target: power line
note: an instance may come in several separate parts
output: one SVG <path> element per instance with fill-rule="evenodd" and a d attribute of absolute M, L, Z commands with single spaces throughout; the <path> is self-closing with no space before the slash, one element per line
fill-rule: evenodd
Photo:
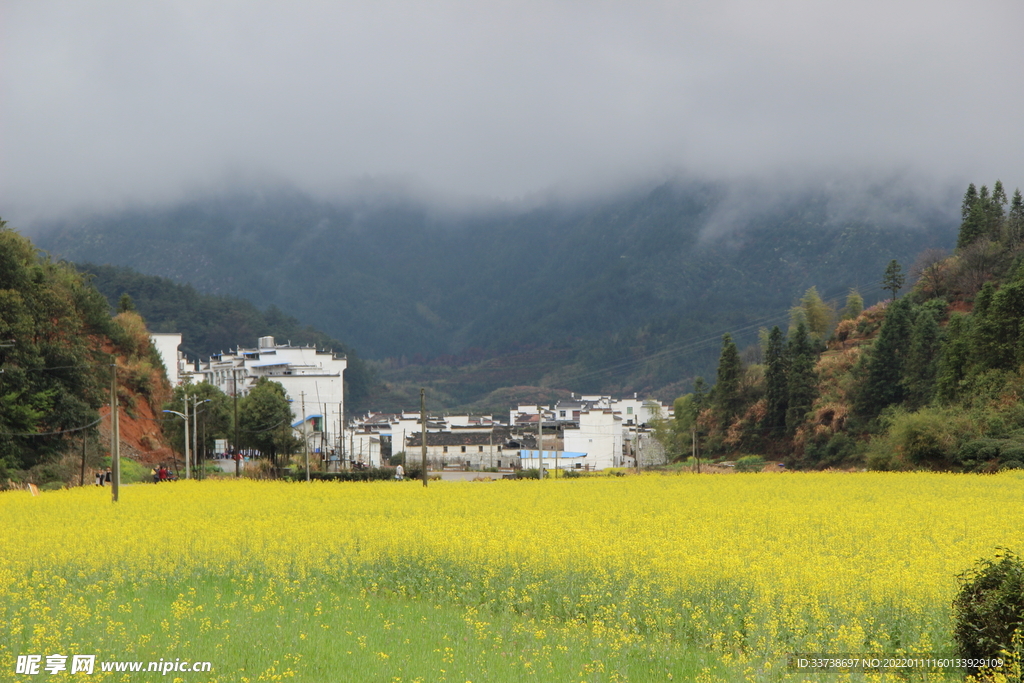
<path fill-rule="evenodd" d="M 713 344 L 720 340 L 723 334 L 728 333 L 740 334 L 790 316 L 788 310 L 784 313 L 779 313 L 761 318 L 741 327 L 722 330 L 699 339 L 674 342 L 665 345 L 637 358 L 613 362 L 607 366 L 579 374 L 560 377 L 558 381 L 578 381 L 615 373 L 625 370 L 659 359 L 667 359 L 695 351 Z M 879 283 L 863 291 L 870 294 L 882 291 L 883 287 Z M 839 296 L 832 296 L 827 299 L 834 304 L 838 302 Z"/>
<path fill-rule="evenodd" d="M 91 427 L 102 421 L 103 417 L 101 416 L 100 418 L 84 426 L 59 431 L 47 432 L 17 433 L 0 432 L 0 436 L 28 437 L 37 436 L 46 436 L 63 434 L 77 432 Z"/>

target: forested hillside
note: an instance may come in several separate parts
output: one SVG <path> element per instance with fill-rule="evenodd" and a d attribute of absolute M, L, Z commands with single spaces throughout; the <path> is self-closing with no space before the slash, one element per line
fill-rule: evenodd
<path fill-rule="evenodd" d="M 970 186 L 964 196 L 958 246 L 951 256 L 926 251 L 915 264 L 916 283 L 906 296 L 897 296 L 905 282 L 905 273 L 896 261 L 878 276 L 891 298 L 865 310 L 857 293 L 852 291 L 842 312 L 833 310 L 811 289 L 792 311 L 788 335 L 777 327 L 762 334 L 763 359 L 745 364 L 728 334 L 723 340 L 714 386 L 709 391 L 699 382 L 698 390 L 677 400 L 675 420 L 660 427 L 676 458 L 693 456 L 695 445 L 707 457 L 733 457 L 745 454 L 772 454 L 797 467 L 866 466 L 877 469 L 929 468 L 981 471 L 1024 467 L 1024 244 L 1024 204 L 1019 189 L 1009 201 L 999 181 L 992 190 Z"/>
<path fill-rule="evenodd" d="M 876 275 L 894 258 L 907 265 L 925 248 L 954 246 L 957 224 L 946 211 L 903 187 L 880 187 L 851 199 L 833 188 L 756 193 L 723 183 L 669 182 L 652 189 L 589 202 L 549 202 L 527 210 L 508 206 L 448 213 L 397 196 L 330 204 L 285 191 L 206 198 L 164 209 L 133 210 L 36 227 L 41 244 L 55 254 L 79 262 L 120 265 L 193 285 L 201 292 L 242 298 L 262 307 L 273 306 L 380 362 L 382 378 L 394 386 L 426 383 L 449 406 L 479 402 L 491 391 L 517 384 L 592 391 L 635 391 L 671 397 L 690 385 L 694 376 L 713 371 L 717 350 L 707 341 L 732 328 L 742 347 L 754 342 L 757 326 L 782 317 L 793 301 L 814 284 L 827 299 L 858 285 L 870 305 L 881 297 Z"/>
<path fill-rule="evenodd" d="M 0 488 L 5 487 L 8 477 L 27 477 L 38 482 L 58 480 L 79 482 L 78 455 L 73 470 L 61 458 L 72 449 L 80 454 L 82 438 L 89 439 L 90 468 L 99 462 L 101 445 L 109 442 L 109 424 L 101 420 L 101 407 L 109 404 L 112 367 L 116 364 L 120 400 L 129 421 L 137 411 L 150 415 L 168 396 L 170 391 L 144 324 L 136 314 L 126 313 L 112 317 L 107 301 L 69 264 L 54 262 L 40 255 L 33 244 L 0 221 Z M 146 431 L 159 435 L 159 424 L 149 421 Z M 161 445 L 153 441 L 152 450 Z"/>

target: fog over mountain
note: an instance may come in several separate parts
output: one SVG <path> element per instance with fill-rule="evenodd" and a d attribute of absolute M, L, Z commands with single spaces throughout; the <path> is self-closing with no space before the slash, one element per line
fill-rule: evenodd
<path fill-rule="evenodd" d="M 206 292 L 243 297 L 261 306 L 275 305 L 375 358 L 461 353 L 474 347 L 500 353 L 518 345 L 605 340 L 659 320 L 718 333 L 768 316 L 783 317 L 792 301 L 812 285 L 828 296 L 841 296 L 855 286 L 870 300 L 881 297 L 880 275 L 892 257 L 908 266 L 924 247 L 952 248 L 958 223 L 956 193 L 944 198 L 917 194 L 913 183 L 896 179 L 873 186 L 806 186 L 799 188 L 677 179 L 598 200 L 443 211 L 407 195 L 375 193 L 327 203 L 297 191 L 280 188 L 212 195 L 163 208 L 133 209 L 41 224 L 37 243 L 59 257 L 79 262 L 118 265 L 192 284 Z"/>
<path fill-rule="evenodd" d="M 466 2 L 256 3 L 238 2 L 87 3 L 5 2 L 0 13 L 0 216 L 30 231 L 36 219 L 165 203 L 232 188 L 284 184 L 321 199 L 342 200 L 366 181 L 400 187 L 434 203 L 465 208 L 496 200 L 542 205 L 549 197 L 592 197 L 685 173 L 712 179 L 766 178 L 782 185 L 860 173 L 874 182 L 897 172 L 943 190 L 972 180 L 1001 178 L 1012 187 L 1024 177 L 1024 135 L 1015 115 L 1024 107 L 1024 92 L 1016 86 L 1024 54 L 1018 28 L 1024 24 L 1024 5 L 1015 0 L 824 3 L 813 0 L 634 3 Z"/>

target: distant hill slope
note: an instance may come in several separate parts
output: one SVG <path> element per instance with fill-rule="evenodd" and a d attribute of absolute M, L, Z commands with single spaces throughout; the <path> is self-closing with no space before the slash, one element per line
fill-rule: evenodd
<path fill-rule="evenodd" d="M 85 263 L 77 266 L 80 271 L 89 274 L 91 282 L 115 309 L 123 293 L 132 297 L 136 310 L 146 319 L 149 328 L 155 332 L 181 332 L 183 341 L 181 349 L 192 359 L 231 349 L 239 345 L 255 345 L 259 336 L 271 335 L 281 342 L 289 341 L 297 345 L 309 344 L 346 354 L 349 362 L 346 378 L 352 410 L 362 409 L 371 390 L 372 375 L 366 365 L 352 349 L 311 326 L 301 325 L 298 320 L 272 306 L 263 312 L 250 302 L 236 297 L 201 294 L 190 285 L 179 284 L 162 277 L 141 274 L 131 268 L 99 265 Z"/>
<path fill-rule="evenodd" d="M 509 209 L 443 214 L 407 199 L 363 200 L 334 205 L 285 191 L 206 198 L 168 208 L 130 211 L 34 227 L 41 245 L 53 253 L 74 261 L 128 266 L 195 286 L 202 292 L 240 297 L 261 306 L 273 305 L 360 349 L 369 358 L 460 354 L 473 347 L 499 352 L 525 345 L 587 342 L 634 331 L 657 320 L 663 328 L 727 330 L 772 311 L 782 312 L 807 288 L 815 284 L 823 294 L 841 294 L 850 286 L 874 289 L 887 262 L 894 257 L 907 266 L 923 248 L 953 246 L 956 228 L 955 205 L 937 208 L 895 188 L 865 194 L 867 205 L 859 207 L 832 191 L 812 190 L 787 194 L 745 193 L 742 188 L 706 183 L 667 183 L 648 191 L 580 205 L 554 203 L 521 212 Z"/>

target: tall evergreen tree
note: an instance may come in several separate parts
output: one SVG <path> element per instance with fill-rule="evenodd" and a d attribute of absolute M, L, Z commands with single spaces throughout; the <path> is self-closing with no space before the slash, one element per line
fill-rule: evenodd
<path fill-rule="evenodd" d="M 989 202 L 987 216 L 987 228 L 986 232 L 989 238 L 996 241 L 1000 239 L 1005 218 L 1004 207 L 1007 203 L 1007 197 L 1003 186 L 1000 180 L 997 180 L 994 186 L 991 198 Z"/>
<path fill-rule="evenodd" d="M 767 409 L 762 424 L 763 429 L 773 436 L 782 436 L 785 432 L 789 393 L 787 370 L 787 360 L 783 342 L 783 335 L 778 326 L 774 326 L 769 334 L 765 354 L 765 380 Z"/>
<path fill-rule="evenodd" d="M 977 189 L 974 183 L 970 183 L 965 193 L 961 206 L 962 222 L 966 222 L 970 217 L 974 207 L 974 205 L 978 197 Z"/>
<path fill-rule="evenodd" d="M 805 326 L 801 322 L 791 336 L 787 348 L 788 371 L 787 384 L 788 392 L 786 418 L 786 430 L 788 435 L 793 435 L 798 427 L 802 425 L 817 396 L 817 378 L 815 370 L 816 356 Z"/>
<path fill-rule="evenodd" d="M 958 238 L 957 249 L 965 248 L 978 239 L 983 234 L 985 221 L 983 204 L 979 201 L 980 195 L 972 182 L 968 188 L 963 199 L 961 208 L 962 220 Z M 983 188 L 987 199 L 987 188 Z"/>
<path fill-rule="evenodd" d="M 997 334 L 996 323 L 990 316 L 996 294 L 995 284 L 991 280 L 985 282 L 976 296 L 971 317 L 970 350 L 972 367 L 986 368 L 992 366 L 993 357 Z"/>
<path fill-rule="evenodd" d="M 716 384 L 714 391 L 714 408 L 723 425 L 727 423 L 739 412 L 740 406 L 739 386 L 742 373 L 742 363 L 737 348 L 728 332 L 722 339 L 723 344 L 718 366 Z"/>
<path fill-rule="evenodd" d="M 984 323 L 978 326 L 985 328 L 986 355 L 982 366 L 1008 371 L 1016 369 L 1021 359 L 1024 348 L 1024 338 L 1021 327 L 1024 320 L 1024 282 L 1012 281 L 1002 286 L 994 295 L 991 303 L 986 312 Z"/>
<path fill-rule="evenodd" d="M 703 377 L 699 376 L 694 378 L 693 397 L 693 403 L 698 414 L 702 410 L 707 407 L 708 397 L 708 388 L 706 382 Z"/>
<path fill-rule="evenodd" d="M 908 348 L 911 330 L 910 304 L 907 299 L 894 301 L 887 309 L 885 318 L 878 336 L 871 349 L 867 369 L 867 377 L 859 395 L 858 408 L 859 412 L 868 417 L 876 417 L 884 407 L 903 401 L 905 397 L 905 389 L 901 381 L 904 374 L 905 355 Z"/>
<path fill-rule="evenodd" d="M 909 347 L 906 360 L 903 382 L 907 405 L 912 409 L 918 409 L 930 402 L 934 393 L 936 374 L 940 349 L 940 329 L 933 313 L 924 307 L 919 313 L 911 331 Z"/>
<path fill-rule="evenodd" d="M 892 259 L 889 263 L 883 276 L 882 285 L 883 289 L 891 291 L 893 295 L 892 297 L 895 301 L 899 290 L 903 285 L 905 281 L 905 277 L 902 273 L 902 268 L 896 259 Z"/>
<path fill-rule="evenodd" d="M 1024 239 L 1024 198 L 1022 198 L 1021 191 L 1016 189 L 1010 203 L 1010 208 L 1004 226 L 1003 235 L 1004 243 L 1011 249 L 1015 249 L 1019 247 Z"/>
<path fill-rule="evenodd" d="M 950 318 L 941 347 L 937 371 L 935 395 L 937 399 L 944 403 L 951 403 L 959 398 L 963 384 L 969 372 L 971 351 L 970 318 L 963 314 L 955 313 Z"/>

